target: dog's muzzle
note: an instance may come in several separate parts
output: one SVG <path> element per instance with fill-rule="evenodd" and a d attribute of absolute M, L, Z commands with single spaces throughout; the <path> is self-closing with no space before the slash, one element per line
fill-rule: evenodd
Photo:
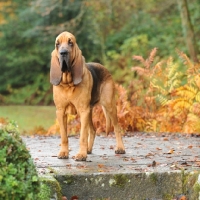
<path fill-rule="evenodd" d="M 71 72 L 71 68 L 69 62 L 69 52 L 66 50 L 64 49 L 59 52 L 60 54 L 60 58 L 59 59 L 61 70 L 63 73 L 66 72 Z"/>
<path fill-rule="evenodd" d="M 65 49 L 63 49 L 59 52 L 61 56 L 66 56 L 70 53 Z"/>

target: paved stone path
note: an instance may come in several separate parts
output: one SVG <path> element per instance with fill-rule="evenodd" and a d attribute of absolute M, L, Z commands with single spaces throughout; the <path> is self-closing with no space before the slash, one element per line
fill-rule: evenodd
<path fill-rule="evenodd" d="M 60 147 L 60 137 L 56 136 L 46 137 L 23 137 L 23 139 L 29 149 L 31 154 L 38 169 L 39 173 L 45 174 L 52 167 L 60 168 L 60 169 L 64 174 L 66 169 L 68 173 L 91 173 L 112 173 L 150 172 L 154 171 L 163 172 L 183 169 L 188 170 L 200 170 L 200 137 L 192 137 L 188 135 L 177 135 L 159 136 L 143 134 L 135 134 L 134 136 L 128 137 L 127 136 L 123 138 L 126 150 L 126 154 L 122 155 L 115 155 L 114 151 L 115 145 L 115 137 L 102 137 L 98 136 L 96 137 L 93 149 L 93 153 L 89 155 L 86 162 L 80 162 L 74 161 L 73 157 L 75 156 L 79 148 L 79 140 L 78 136 L 71 137 L 69 138 L 70 152 L 69 159 L 57 159 L 57 154 Z"/>

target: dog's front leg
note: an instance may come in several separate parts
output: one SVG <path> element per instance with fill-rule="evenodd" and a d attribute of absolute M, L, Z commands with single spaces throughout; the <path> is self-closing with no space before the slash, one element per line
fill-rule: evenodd
<path fill-rule="evenodd" d="M 89 107 L 80 112 L 81 125 L 80 138 L 80 145 L 78 154 L 75 156 L 75 160 L 78 161 L 85 161 L 87 157 L 88 143 L 88 135 L 90 128 L 90 121 L 91 113 L 90 115 L 91 109 Z"/>
<path fill-rule="evenodd" d="M 60 126 L 61 142 L 61 148 L 59 153 L 58 156 L 59 159 L 67 159 L 69 154 L 68 144 L 67 127 L 67 114 L 65 113 L 65 109 L 57 109 L 56 112 L 57 118 Z"/>

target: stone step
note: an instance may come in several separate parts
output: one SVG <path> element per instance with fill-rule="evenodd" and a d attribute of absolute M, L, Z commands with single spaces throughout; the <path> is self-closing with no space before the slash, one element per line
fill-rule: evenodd
<path fill-rule="evenodd" d="M 190 200 L 200 200 L 200 138 L 187 136 L 177 135 L 160 136 L 154 135 L 140 134 L 129 137 L 123 137 L 126 149 L 126 154 L 122 155 L 115 155 L 114 151 L 115 141 L 115 137 L 96 137 L 92 155 L 88 155 L 87 162 L 78 162 L 73 159 L 79 148 L 79 142 L 78 137 L 69 137 L 70 149 L 71 149 L 69 159 L 57 159 L 57 154 L 59 150 L 60 138 L 55 136 L 51 137 L 22 137 L 30 151 L 42 180 L 44 184 L 49 187 L 52 195 L 51 199 L 59 199 L 64 195 L 68 200 L 77 198 L 80 200 L 125 200 L 169 200 L 178 199 L 182 194 Z"/>

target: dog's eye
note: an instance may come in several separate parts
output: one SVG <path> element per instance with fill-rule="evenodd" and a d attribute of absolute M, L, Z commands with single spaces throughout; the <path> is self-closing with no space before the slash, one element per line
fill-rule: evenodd
<path fill-rule="evenodd" d="M 68 44 L 71 46 L 73 46 L 73 42 L 70 40 L 69 39 Z"/>
<path fill-rule="evenodd" d="M 60 45 L 59 41 L 56 41 L 56 46 L 58 47 Z"/>

